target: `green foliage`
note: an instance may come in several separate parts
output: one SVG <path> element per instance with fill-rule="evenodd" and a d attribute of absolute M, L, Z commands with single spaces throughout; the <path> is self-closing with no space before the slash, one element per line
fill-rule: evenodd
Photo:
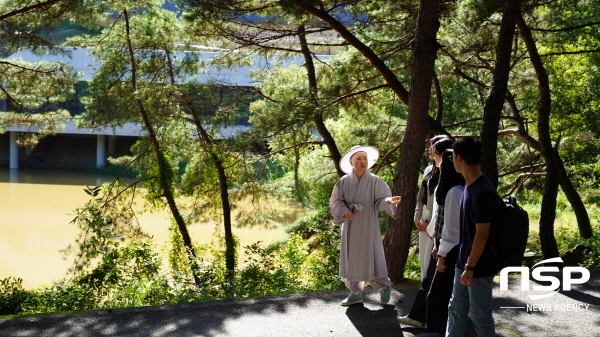
<path fill-rule="evenodd" d="M 285 231 L 293 235 L 300 235 L 304 240 L 308 242 L 309 246 L 313 249 L 320 246 L 320 241 L 321 237 L 319 234 L 332 229 L 333 223 L 333 219 L 328 206 L 328 197 L 324 194 L 322 194 L 317 202 L 314 206 L 314 209 L 301 218 L 295 220 Z"/>
<path fill-rule="evenodd" d="M 466 22 L 473 26 L 477 25 L 486 20 L 495 13 L 500 11 L 504 5 L 505 1 L 501 0 L 465 0 L 460 2 L 459 9 L 462 15 L 464 16 L 461 21 Z"/>
<path fill-rule="evenodd" d="M 318 234 L 318 249 L 313 250 L 307 261 L 308 277 L 308 282 L 312 290 L 324 290 L 343 289 L 344 285 L 338 275 L 339 257 L 339 247 L 341 240 L 341 232 L 339 228 L 330 226 L 331 227 L 323 229 L 319 228 L 313 228 L 317 236 Z"/>
<path fill-rule="evenodd" d="M 343 288 L 337 274 L 340 232 L 331 220 L 327 201 L 337 177 L 328 147 L 316 145 L 316 116 L 322 117 L 341 152 L 355 144 L 375 144 L 383 155 L 400 144 L 408 111 L 369 60 L 338 37 L 323 34 L 324 23 L 286 1 L 228 1 L 222 2 L 182 1 L 186 26 L 171 12 L 161 10 L 159 0 L 111 1 L 67 1 L 56 6 L 35 10 L 1 24 L 2 51 L 15 51 L 24 46 L 36 51 L 57 50 L 49 38 L 64 38 L 65 29 L 89 29 L 89 34 L 69 38 L 67 45 L 91 47 L 102 65 L 89 87 L 89 95 L 84 101 L 87 112 L 78 117 L 80 125 L 92 128 L 142 120 L 141 107 L 146 107 L 148 122 L 161 148 L 142 137 L 132 149 L 134 156 L 110 159 L 113 163 L 132 168 L 143 180 L 149 207 L 163 208 L 165 190 L 186 198 L 185 223 L 222 219 L 221 185 L 226 184 L 232 200 L 262 200 L 267 196 L 304 205 L 310 212 L 289 228 L 290 237 L 266 248 L 258 243 L 245 247 L 246 261 L 235 270 L 235 278 L 226 277 L 223 233 L 218 229 L 214 246 L 195 246 L 200 253 L 193 262 L 176 225 L 172 224 L 168 253 L 169 267 L 162 266 L 152 243 L 137 226 L 131 206 L 134 186 L 111 185 L 86 188 L 93 200 L 77 210 L 73 222 L 81 231 L 71 251 L 76 257 L 71 280 L 37 292 L 26 292 L 17 278 L 0 282 L 0 309 L 13 313 L 62 311 L 145 305 Z M 598 50 L 599 33 L 594 23 L 600 7 L 592 0 L 574 2 L 561 0 L 522 7 L 525 20 L 531 25 L 551 80 L 553 100 L 551 122 L 552 140 L 588 207 L 592 221 L 598 223 L 598 192 L 600 148 L 597 89 L 600 85 L 598 53 L 583 53 L 581 49 Z M 502 0 L 465 0 L 446 5 L 438 39 L 443 46 L 435 66 L 444 104 L 441 122 L 455 135 L 479 134 L 480 121 L 492 76 Z M 16 123 L 33 127 L 43 124 L 42 134 L 57 132 L 61 120 L 69 117 L 66 107 L 81 108 L 74 100 L 73 82 L 78 78 L 66 65 L 43 62 L 33 65 L 14 60 L 0 65 L 1 97 L 15 100 L 8 113 L 0 113 L 0 132 Z M 319 4 L 335 17 L 349 16 L 360 20 L 347 28 L 382 59 L 402 82 L 410 82 L 411 51 L 418 1 L 355 1 L 343 6 L 327 1 Z M 529 134 L 535 137 L 539 95 L 536 75 L 529 62 L 521 39 L 516 39 L 509 88 L 519 113 L 528 121 Z M 201 72 L 253 65 L 256 55 L 269 55 L 269 63 L 252 71 L 257 84 L 255 94 L 236 92 L 216 83 L 200 83 Z M 559 195 L 557 206 L 557 238 L 562 252 L 582 243 L 594 249 L 586 265 L 597 267 L 600 253 L 598 234 L 587 240 L 579 240 L 568 201 Z M 541 161 L 542 157 L 513 136 L 499 138 L 498 163 L 502 174 Z M 306 65 L 280 66 L 297 54 L 297 45 L 281 41 L 297 38 L 297 26 L 304 25 L 312 54 L 334 48 L 336 58 L 315 58 L 317 89 L 309 87 Z M 528 179 L 518 192 L 519 200 L 535 223 L 543 190 L 543 179 Z M 236 221 L 239 226 L 266 225 L 271 208 L 232 204 L 243 209 Z M 234 139 L 220 139 L 219 127 L 247 121 L 241 112 L 250 109 L 253 130 Z M 378 175 L 391 185 L 399 151 L 380 161 Z M 233 50 L 214 54 L 211 60 L 202 60 L 195 52 L 178 53 L 181 48 L 192 49 L 192 44 Z M 419 280 L 418 259 L 410 256 L 404 275 Z M 29 3 L 20 0 L 0 2 L 0 13 L 8 13 Z M 502 177 L 499 190 L 508 192 L 522 170 Z M 99 35 L 92 22 L 108 20 L 112 24 Z M 264 19 L 260 25 L 238 19 L 251 13 Z M 515 128 L 512 121 L 503 119 L 501 129 Z M 381 231 L 385 233 L 387 216 L 380 214 Z M 31 136 L 20 144 L 34 144 L 37 136 Z M 265 155 L 276 151 L 264 168 Z M 27 109 L 45 114 L 22 115 Z M 193 272 L 198 275 L 201 284 L 193 284 Z M 125 10 L 132 25 L 125 26 Z M 432 98 L 431 111 L 439 108 Z"/>
<path fill-rule="evenodd" d="M 291 235 L 288 239 L 284 246 L 284 249 L 277 255 L 278 262 L 285 266 L 285 270 L 287 275 L 289 286 L 291 288 L 298 288 L 298 285 L 301 284 L 302 276 L 302 269 L 308 254 L 308 246 L 307 244 L 300 235 Z"/>
<path fill-rule="evenodd" d="M 590 218 L 592 225 L 593 236 L 588 239 L 581 238 L 575 215 L 566 197 L 563 193 L 559 193 L 557 199 L 557 216 L 555 222 L 555 236 L 560 253 L 562 254 L 573 249 L 578 245 L 583 245 L 591 248 L 591 252 L 585 257 L 582 266 L 589 267 L 587 268 L 600 266 L 600 209 L 597 204 L 600 196 L 596 190 L 586 190 L 580 192 Z M 539 213 L 541 198 L 539 194 L 528 193 L 528 198 L 519 204 L 528 211 L 530 218 L 530 235 L 528 241 L 528 251 L 531 251 L 541 256 L 541 246 L 537 228 L 538 227 Z"/>
<path fill-rule="evenodd" d="M 38 314 L 76 311 L 91 310 L 98 309 L 101 297 L 86 287 L 75 285 L 63 285 L 57 284 L 53 286 L 39 290 L 36 294 L 23 303 L 23 314 Z"/>
<path fill-rule="evenodd" d="M 121 283 L 118 287 L 114 287 L 111 293 L 111 297 L 102 303 L 103 308 L 118 308 L 131 307 L 148 306 L 188 302 L 190 298 L 190 294 L 180 289 L 173 289 L 166 278 L 157 275 L 150 277 L 139 277 L 135 279 L 125 279 L 126 281 Z"/>
<path fill-rule="evenodd" d="M 145 278 L 148 278 L 159 273 L 161 263 L 158 255 L 152 252 L 151 247 L 151 241 L 145 242 L 130 242 L 123 246 L 118 247 L 104 254 L 93 270 L 76 277 L 75 283 L 101 291 L 103 289 L 119 286 L 124 282 L 132 282 L 136 283 Z"/>
<path fill-rule="evenodd" d="M 596 222 L 593 227 L 594 235 L 588 239 L 582 239 L 579 234 L 579 232 L 575 228 L 562 226 L 556 229 L 556 237 L 560 252 L 565 252 L 573 250 L 577 245 L 583 245 L 590 248 L 591 250 L 584 258 L 583 262 L 581 265 L 588 268 L 596 267 L 600 267 L 600 222 Z"/>
<path fill-rule="evenodd" d="M 287 286 L 285 278 L 285 272 L 281 265 L 278 265 L 272 249 L 264 248 L 260 246 L 260 241 L 245 248 L 245 257 L 244 264 L 239 275 L 241 280 L 245 280 L 245 282 L 240 282 L 236 290 L 236 294 L 251 296 L 260 296 L 273 295 L 274 289 L 283 289 Z"/>
<path fill-rule="evenodd" d="M 10 277 L 0 280 L 0 316 L 5 315 L 18 315 L 25 311 L 23 307 L 23 303 L 33 296 L 32 292 L 24 290 L 22 284 L 22 279 L 13 277 Z"/>
<path fill-rule="evenodd" d="M 63 252 L 75 255 L 75 262 L 70 270 L 74 276 L 74 284 L 86 288 L 93 289 L 103 297 L 111 287 L 117 285 L 124 280 L 136 280 L 147 275 L 154 275 L 159 269 L 159 258 L 150 251 L 150 243 L 136 221 L 132 207 L 132 192 L 129 186 L 120 186 L 117 180 L 103 186 L 86 187 L 85 192 L 91 196 L 92 200 L 76 210 L 76 215 L 71 223 L 77 225 L 80 231 L 74 246 L 67 247 Z"/>
<path fill-rule="evenodd" d="M 404 274 L 405 278 L 412 279 L 410 280 L 420 281 L 421 279 L 421 270 L 418 256 L 409 256 L 407 260 L 405 269 Z"/>
<path fill-rule="evenodd" d="M 300 276 L 302 264 L 306 254 L 304 241 L 297 236 L 291 238 L 283 247 L 282 251 L 278 252 L 271 248 L 264 248 L 260 246 L 260 241 L 245 248 L 245 255 L 247 258 L 242 266 L 236 281 L 235 292 L 236 296 L 242 297 L 251 296 L 266 296 L 280 294 L 294 293 L 303 290 Z"/>

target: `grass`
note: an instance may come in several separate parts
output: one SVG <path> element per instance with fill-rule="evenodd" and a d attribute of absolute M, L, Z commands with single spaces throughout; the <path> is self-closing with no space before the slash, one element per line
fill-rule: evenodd
<path fill-rule="evenodd" d="M 600 266 L 600 211 L 598 204 L 600 201 L 600 191 L 596 190 L 579 191 L 581 197 L 584 202 L 593 230 L 594 236 L 589 239 L 584 239 L 580 237 L 577 219 L 568 200 L 562 191 L 559 191 L 557 197 L 556 216 L 554 224 L 556 241 L 561 255 L 580 244 L 590 247 L 592 251 L 583 265 L 586 267 L 595 267 Z M 541 248 L 539 236 L 539 225 L 541 205 L 541 198 L 533 197 L 525 201 L 521 200 L 518 204 L 528 212 L 530 220 L 530 225 L 528 246 L 528 250 L 536 253 L 541 256 Z"/>

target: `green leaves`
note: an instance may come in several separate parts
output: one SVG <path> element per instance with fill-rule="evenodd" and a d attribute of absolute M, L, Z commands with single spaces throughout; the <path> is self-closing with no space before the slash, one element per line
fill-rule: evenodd
<path fill-rule="evenodd" d="M 84 192 L 89 195 L 93 197 L 97 197 L 98 196 L 100 192 L 102 187 L 100 186 L 98 186 L 90 187 L 86 185 L 85 189 L 84 187 Z"/>

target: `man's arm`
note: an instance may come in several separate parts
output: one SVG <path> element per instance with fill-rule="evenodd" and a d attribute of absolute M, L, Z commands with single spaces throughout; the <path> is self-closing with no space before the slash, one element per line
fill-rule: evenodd
<path fill-rule="evenodd" d="M 467 260 L 467 265 L 471 267 L 475 267 L 477 263 L 482 254 L 488 240 L 489 234 L 490 223 L 476 223 L 476 231 L 472 246 L 471 253 Z M 470 286 L 472 281 L 473 275 L 473 270 L 464 270 L 461 276 L 461 284 L 466 286 Z"/>

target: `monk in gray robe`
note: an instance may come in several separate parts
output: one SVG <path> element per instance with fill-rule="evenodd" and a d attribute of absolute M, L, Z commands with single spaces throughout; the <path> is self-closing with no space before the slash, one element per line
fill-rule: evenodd
<path fill-rule="evenodd" d="M 368 170 L 378 159 L 379 153 L 375 148 L 368 146 L 355 146 L 344 155 L 340 162 L 341 169 L 347 174 L 340 179 L 333 189 L 330 201 L 330 207 L 336 224 L 342 224 L 342 239 L 340 252 L 339 275 L 351 293 L 341 304 L 346 306 L 362 302 L 362 293 L 364 289 L 364 282 L 368 281 L 374 289 L 380 291 L 380 303 L 385 305 L 389 302 L 392 284 L 389 278 L 384 253 L 378 219 L 378 211 L 385 211 L 395 218 L 397 205 L 401 201 L 401 197 L 392 196 L 389 188 L 383 180 Z"/>

